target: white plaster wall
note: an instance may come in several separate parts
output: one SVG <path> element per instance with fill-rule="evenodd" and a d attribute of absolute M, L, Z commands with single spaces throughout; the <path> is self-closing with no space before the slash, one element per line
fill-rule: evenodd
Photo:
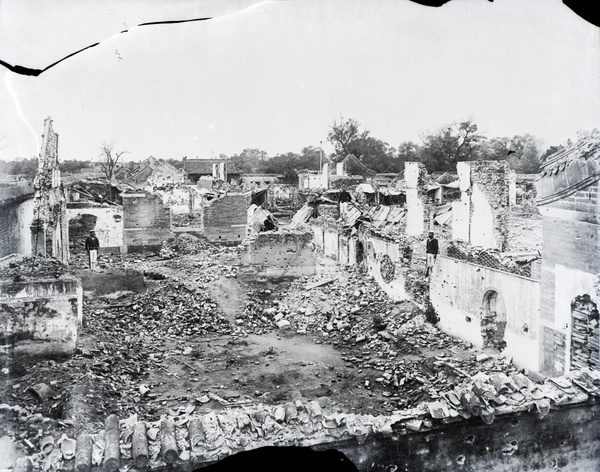
<path fill-rule="evenodd" d="M 349 265 L 349 242 L 348 238 L 346 238 L 340 235 L 338 238 L 338 263 L 342 265 Z"/>
<path fill-rule="evenodd" d="M 458 240 L 468 242 L 469 240 L 469 232 L 470 228 L 469 224 L 470 214 L 470 205 L 469 194 L 463 193 L 460 201 L 452 202 L 452 236 L 453 240 Z"/>
<path fill-rule="evenodd" d="M 356 236 L 352 236 L 349 241 L 348 248 L 348 263 L 351 265 L 356 263 L 356 250 L 358 239 Z"/>
<path fill-rule="evenodd" d="M 22 202 L 19 206 L 17 210 L 19 240 L 17 249 L 19 254 L 22 254 L 27 256 L 31 255 L 32 251 L 31 236 L 30 226 L 33 221 L 34 215 L 34 199 L 30 198 Z"/>
<path fill-rule="evenodd" d="M 457 172 L 459 179 L 459 188 L 461 192 L 465 192 L 469 189 L 471 185 L 470 174 L 470 166 L 468 162 L 457 162 Z"/>
<path fill-rule="evenodd" d="M 510 170 L 508 174 L 509 188 L 509 205 L 513 207 L 516 203 L 516 173 L 514 170 Z"/>
<path fill-rule="evenodd" d="M 337 261 L 338 259 L 338 235 L 337 231 L 333 230 L 324 230 L 323 241 L 324 246 L 323 249 L 324 255 L 333 258 Z"/>
<path fill-rule="evenodd" d="M 407 218 L 406 233 L 411 236 L 418 236 L 423 234 L 424 230 L 424 209 L 423 204 L 418 194 L 418 190 L 416 189 L 407 188 L 406 192 Z"/>
<path fill-rule="evenodd" d="M 67 209 L 67 217 L 69 221 L 72 219 L 84 214 L 89 214 L 97 217 L 95 229 L 96 235 L 99 239 L 100 247 L 118 247 L 123 246 L 123 211 L 122 207 L 90 207 L 92 208 Z M 114 219 L 116 215 L 118 218 Z"/>
<path fill-rule="evenodd" d="M 413 188 L 416 189 L 418 185 L 419 170 L 419 166 L 417 162 L 406 162 L 405 167 L 404 178 L 406 183 L 406 187 L 409 189 Z"/>
<path fill-rule="evenodd" d="M 483 267 L 442 256 L 438 256 L 435 269 L 430 281 L 430 300 L 440 318 L 439 327 L 447 333 L 480 347 L 484 344 L 481 332 L 481 317 L 480 312 L 484 296 L 490 290 L 496 290 L 502 298 L 505 306 L 507 324 L 504 338 L 507 344 L 503 353 L 512 358 L 517 367 L 540 371 L 540 328 L 539 324 L 540 302 L 540 282 L 500 271 Z M 467 315 L 472 320 L 467 321 Z"/>
<path fill-rule="evenodd" d="M 316 225 L 311 225 L 313 231 L 314 237 L 314 242 L 317 247 L 322 250 L 324 249 L 324 229 Z"/>
<path fill-rule="evenodd" d="M 308 177 L 308 188 L 310 189 L 327 188 L 327 177 L 326 175 L 316 174 L 310 174 Z"/>
<path fill-rule="evenodd" d="M 366 250 L 368 272 L 373 278 L 384 292 L 394 301 L 402 301 L 408 299 L 409 297 L 405 289 L 405 280 L 401 270 L 401 255 L 399 245 L 392 242 L 368 236 L 364 242 L 365 248 L 372 244 L 374 251 L 372 252 Z M 381 275 L 380 264 L 383 255 L 387 255 L 396 264 L 395 277 L 391 282 L 384 281 Z"/>
<path fill-rule="evenodd" d="M 564 371 L 568 372 L 570 368 L 571 332 L 571 304 L 576 297 L 587 294 L 600 310 L 600 274 L 595 275 L 569 268 L 562 265 L 555 264 L 555 285 L 554 289 L 555 295 L 554 324 L 553 328 L 565 334 L 566 338 L 566 351 Z"/>
<path fill-rule="evenodd" d="M 492 209 L 485 196 L 477 184 L 473 184 L 472 199 L 473 211 L 471 219 L 470 238 L 471 245 L 480 246 L 484 248 L 496 248 L 496 241 L 494 235 L 494 225 Z"/>
<path fill-rule="evenodd" d="M 182 187 L 174 188 L 159 192 L 162 198 L 163 204 L 167 207 L 171 209 L 173 214 L 185 214 L 189 213 L 190 193 L 189 187 L 186 186 Z M 193 200 L 199 200 L 197 198 Z"/>

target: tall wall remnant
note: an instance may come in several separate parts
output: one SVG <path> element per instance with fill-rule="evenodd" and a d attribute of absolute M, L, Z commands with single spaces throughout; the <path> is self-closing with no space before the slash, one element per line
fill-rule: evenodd
<path fill-rule="evenodd" d="M 424 230 L 424 208 L 423 199 L 426 195 L 425 185 L 427 173 L 423 164 L 415 162 L 406 162 L 405 167 L 406 195 L 407 214 L 406 233 L 411 236 L 419 236 L 423 234 Z"/>
<path fill-rule="evenodd" d="M 31 255 L 31 249 L 30 226 L 34 217 L 34 192 L 33 188 L 27 185 L 16 185 L 3 188 L 0 188 L 0 258 L 13 254 Z"/>
<path fill-rule="evenodd" d="M 471 162 L 458 162 L 457 167 L 461 197 L 460 201 L 452 203 L 453 217 L 452 227 L 454 240 L 461 240 L 475 246 L 503 250 L 506 243 L 507 227 L 510 204 L 511 172 L 506 161 L 473 161 Z"/>
<path fill-rule="evenodd" d="M 38 172 L 35 178 L 34 185 L 35 194 L 34 201 L 34 219 L 30 227 L 31 231 L 31 246 L 33 255 L 51 256 L 65 263 L 69 262 L 69 245 L 67 211 L 67 197 L 61 181 L 58 156 L 58 134 L 53 131 L 51 118 L 49 116 L 44 122 L 43 142 L 39 158 Z"/>
<path fill-rule="evenodd" d="M 169 208 L 164 205 L 160 195 L 143 192 L 135 193 L 123 193 L 123 243 L 125 252 L 146 249 L 156 249 L 162 246 L 162 243 L 172 237 L 171 230 L 171 212 Z"/>
<path fill-rule="evenodd" d="M 543 327 L 542 366 L 544 373 L 555 375 L 585 367 L 600 370 L 600 339 L 598 309 L 600 301 L 600 134 L 596 129 L 591 135 L 548 157 L 543 164 L 538 205 L 543 217 L 543 234 L 541 323 Z"/>

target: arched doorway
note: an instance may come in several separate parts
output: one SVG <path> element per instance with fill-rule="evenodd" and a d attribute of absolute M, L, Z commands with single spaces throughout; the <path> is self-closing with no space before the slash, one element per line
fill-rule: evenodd
<path fill-rule="evenodd" d="M 501 295 L 497 292 L 493 290 L 489 290 L 484 296 L 481 311 L 481 331 L 483 339 L 483 343 L 484 347 L 492 347 L 501 350 L 506 347 L 506 343 L 504 339 L 506 327 L 506 309 Z"/>
<path fill-rule="evenodd" d="M 599 315 L 596 304 L 592 301 L 589 295 L 584 295 L 576 297 L 571 306 L 571 338 L 570 367 L 574 370 L 583 368 L 600 369 L 600 361 L 599 357 L 600 349 L 600 338 Z"/>
<path fill-rule="evenodd" d="M 84 251 L 84 242 L 90 231 L 96 229 L 97 216 L 84 213 L 85 214 L 80 214 L 74 217 L 69 220 L 69 240 L 71 248 L 71 251 L 76 252 Z"/>

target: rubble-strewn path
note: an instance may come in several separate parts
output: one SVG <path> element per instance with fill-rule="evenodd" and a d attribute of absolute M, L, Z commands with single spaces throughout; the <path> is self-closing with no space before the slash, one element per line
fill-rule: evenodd
<path fill-rule="evenodd" d="M 140 292 L 120 291 L 100 296 L 87 291 L 84 302 L 84 320 L 74 357 L 61 360 L 8 360 L 0 379 L 4 419 L 0 435 L 10 435 L 26 454 L 37 452 L 47 446 L 48 437 L 58 441 L 104 430 L 107 416 L 115 414 L 126 427 L 142 421 L 152 431 L 160 427 L 160 419 L 171 418 L 181 427 L 184 421 L 214 421 L 222 429 L 231 419 L 232 430 L 243 428 L 249 413 L 259 409 L 270 413 L 259 421 L 265 444 L 273 442 L 263 431 L 268 417 L 273 431 L 284 431 L 293 444 L 302 437 L 311 444 L 319 441 L 319 432 L 342 426 L 351 437 L 360 436 L 366 420 L 366 432 L 389 428 L 389 420 L 373 418 L 416 416 L 410 409 L 442 398 L 442 393 L 457 389 L 477 374 L 482 382 L 502 382 L 518 373 L 508 360 L 492 352 L 482 353 L 445 335 L 427 321 L 423 308 L 411 302 L 392 303 L 366 275 L 340 267 L 323 258 L 314 277 L 291 280 L 255 280 L 238 272 L 237 250 L 198 243 L 165 258 L 154 255 L 101 256 L 101 269 L 135 269 L 145 274 L 146 286 Z M 322 407 L 332 419 L 339 415 L 359 415 L 353 427 L 346 419 L 340 424 L 304 431 L 319 413 Z M 458 393 L 448 399 L 468 409 L 473 406 Z M 63 270 L 52 263 L 35 262 L 49 273 Z M 84 271 L 84 259 L 75 257 L 70 270 Z M 151 442 L 150 457 L 159 460 L 160 443 Z M 228 452 L 232 447 L 221 450 L 216 445 L 208 460 Z M 17 276 L 19 265 L 6 270 L 9 276 Z M 194 451 L 193 439 L 178 438 Z M 442 406 L 440 412 L 434 408 L 432 415 L 446 415 Z M 129 436 L 121 439 L 132 447 Z M 101 443 L 94 441 L 95 455 Z"/>

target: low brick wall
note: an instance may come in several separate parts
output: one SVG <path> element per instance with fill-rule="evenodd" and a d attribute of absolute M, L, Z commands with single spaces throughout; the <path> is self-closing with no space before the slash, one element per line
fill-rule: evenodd
<path fill-rule="evenodd" d="M 246 233 L 247 217 L 247 208 L 248 206 L 245 195 L 227 195 L 211 202 L 203 210 L 204 235 L 209 241 L 220 242 L 231 242 L 235 241 L 241 243 L 244 238 Z"/>
<path fill-rule="evenodd" d="M 0 358 L 6 355 L 41 356 L 57 356 L 71 354 L 75 348 L 79 325 L 82 318 L 82 286 L 79 280 L 70 276 L 64 276 L 58 279 L 17 282 L 4 280 L 0 282 Z"/>

